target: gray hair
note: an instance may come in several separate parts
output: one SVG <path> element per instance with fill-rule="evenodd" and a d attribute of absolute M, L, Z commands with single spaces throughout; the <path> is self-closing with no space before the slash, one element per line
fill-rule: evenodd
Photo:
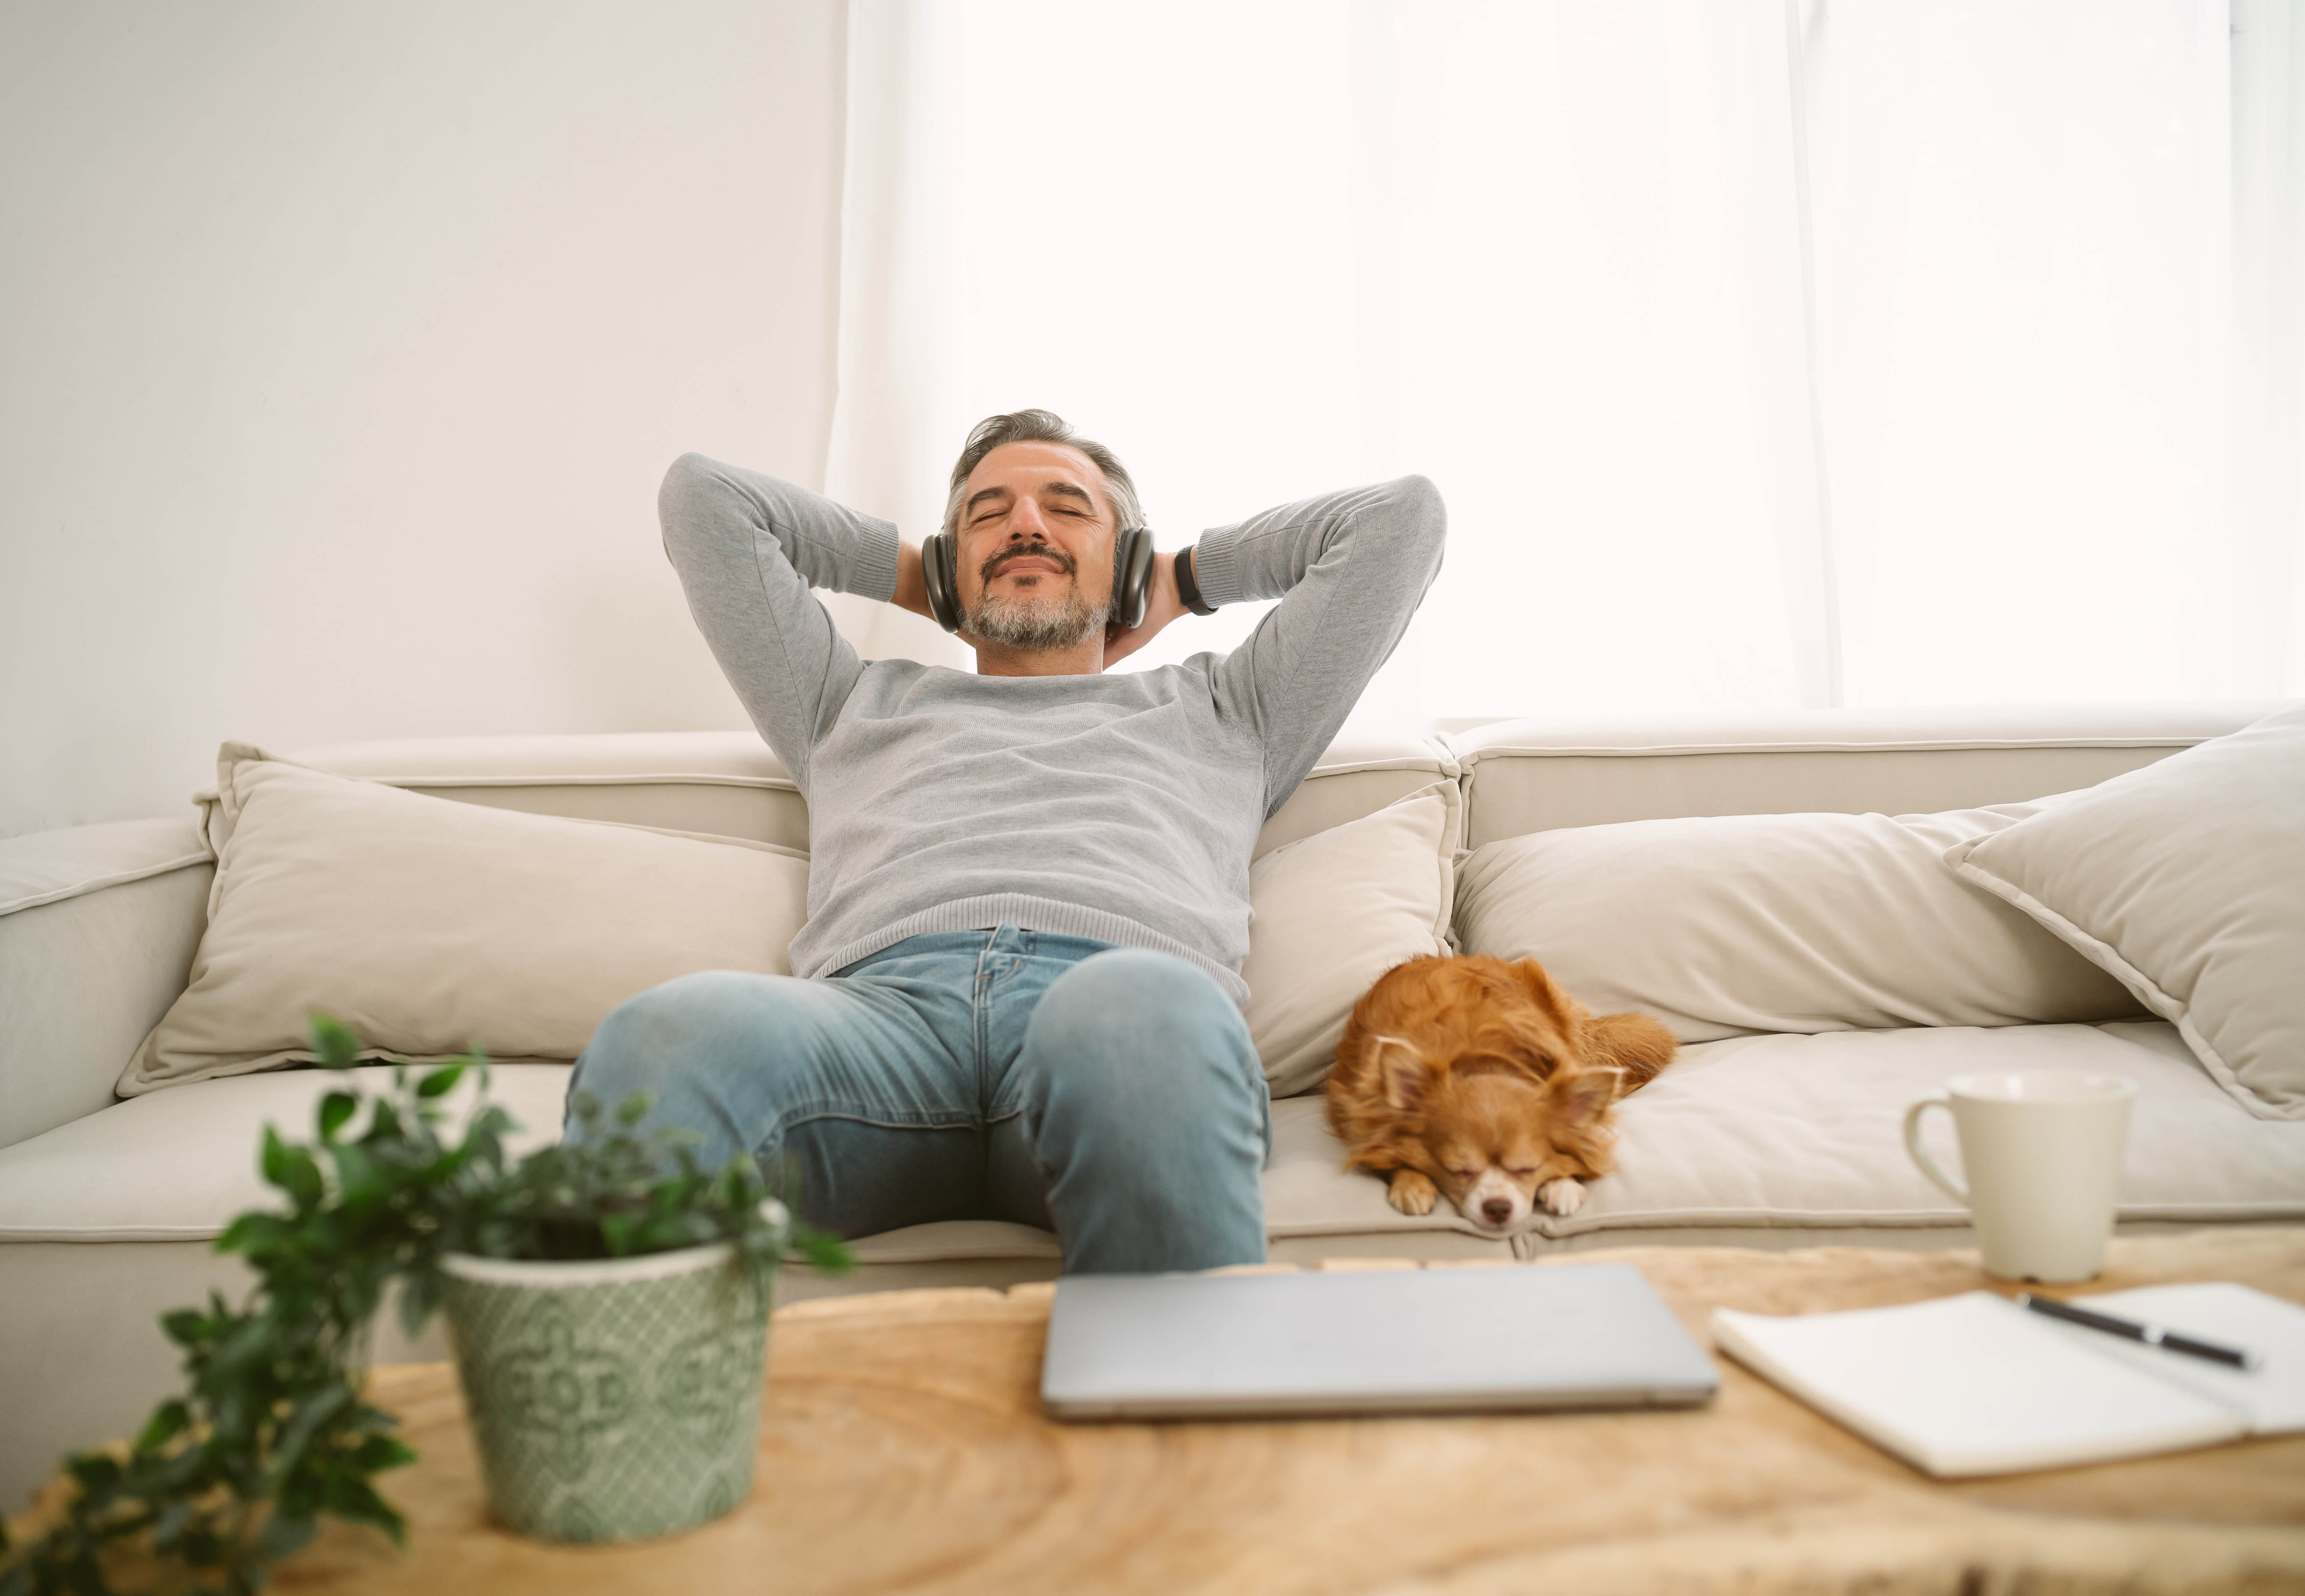
<path fill-rule="evenodd" d="M 1033 408 L 987 418 L 974 427 L 952 471 L 942 529 L 947 535 L 957 533 L 966 483 L 974 468 L 993 450 L 1008 443 L 1038 441 L 1064 445 L 1083 453 L 1100 470 L 1117 524 L 1116 533 L 1144 525 L 1144 516 L 1133 481 L 1125 467 L 1106 446 L 1078 437 L 1062 418 L 1045 409 Z"/>

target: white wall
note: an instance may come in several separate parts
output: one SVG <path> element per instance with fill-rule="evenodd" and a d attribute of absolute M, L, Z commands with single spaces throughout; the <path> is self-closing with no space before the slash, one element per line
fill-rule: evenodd
<path fill-rule="evenodd" d="M 392 5 L 0 0 L 0 834 L 181 809 L 225 737 L 277 747 L 403 735 L 737 727 L 746 722 L 693 629 L 658 544 L 653 495 L 666 463 L 692 447 L 813 483 L 821 472 L 832 393 L 842 100 L 838 0 L 404 0 Z"/>

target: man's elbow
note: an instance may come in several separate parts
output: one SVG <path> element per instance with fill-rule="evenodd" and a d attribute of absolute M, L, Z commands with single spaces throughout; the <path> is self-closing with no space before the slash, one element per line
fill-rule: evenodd
<path fill-rule="evenodd" d="M 1428 549 L 1433 568 L 1437 570 L 1446 537 L 1446 507 L 1439 488 L 1427 477 L 1416 473 L 1399 477 L 1386 486 L 1397 511 L 1397 519 L 1405 541 L 1416 542 Z"/>
<path fill-rule="evenodd" d="M 727 489 L 725 470 L 719 463 L 701 454 L 690 451 L 677 457 L 668 468 L 659 488 L 658 505 L 663 548 L 677 565 L 681 551 L 710 526 L 713 504 Z"/>
<path fill-rule="evenodd" d="M 691 449 L 667 467 L 663 482 L 657 489 L 657 514 L 671 520 L 671 515 L 707 489 L 719 477 L 719 464 Z"/>

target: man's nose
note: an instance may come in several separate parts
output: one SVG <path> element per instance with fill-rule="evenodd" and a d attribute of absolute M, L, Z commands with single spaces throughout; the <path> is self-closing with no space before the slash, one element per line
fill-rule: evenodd
<path fill-rule="evenodd" d="M 1047 525 L 1034 501 L 1030 499 L 1022 499 L 1012 508 L 1008 519 L 1008 532 L 1010 542 L 1048 541 Z"/>

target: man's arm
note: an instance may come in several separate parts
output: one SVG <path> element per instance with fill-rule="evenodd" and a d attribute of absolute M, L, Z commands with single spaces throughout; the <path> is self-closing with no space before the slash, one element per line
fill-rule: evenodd
<path fill-rule="evenodd" d="M 1440 493 L 1428 478 L 1414 475 L 1289 505 L 1204 535 L 1195 547 L 1194 573 L 1204 601 L 1212 605 L 1278 596 L 1281 602 L 1219 668 L 1215 679 L 1221 710 L 1249 719 L 1265 742 L 1266 813 L 1277 809 L 1325 750 L 1366 685 L 1395 648 L 1442 564 L 1446 517 Z"/>
<path fill-rule="evenodd" d="M 679 575 L 694 619 L 753 722 L 804 791 L 812 747 L 831 726 L 862 669 L 862 662 L 809 590 L 817 586 L 887 601 L 897 595 L 900 550 L 895 527 L 774 478 L 689 453 L 673 464 L 659 491 L 663 546 Z"/>

